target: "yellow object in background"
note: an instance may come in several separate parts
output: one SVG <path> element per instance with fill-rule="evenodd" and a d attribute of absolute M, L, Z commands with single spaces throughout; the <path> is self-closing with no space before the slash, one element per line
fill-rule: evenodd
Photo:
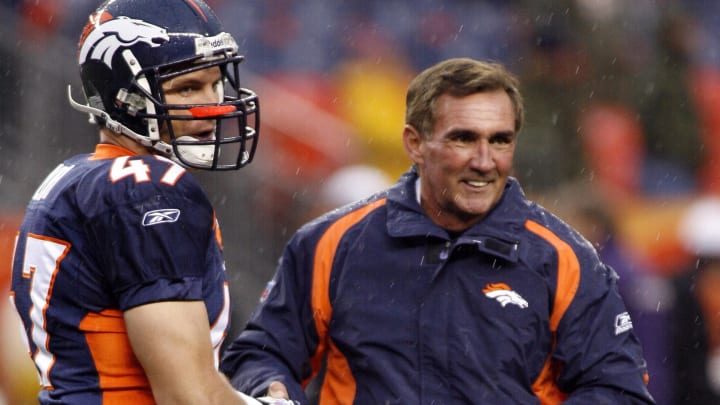
<path fill-rule="evenodd" d="M 405 106 L 405 92 L 413 73 L 399 61 L 393 58 L 370 59 L 365 58 L 352 60 L 342 65 L 337 71 L 336 80 L 339 97 L 339 110 L 345 120 L 356 129 L 359 142 L 365 149 L 360 161 L 384 170 L 390 178 L 395 180 L 410 167 L 410 161 L 405 152 L 402 143 L 402 131 L 404 126 Z"/>

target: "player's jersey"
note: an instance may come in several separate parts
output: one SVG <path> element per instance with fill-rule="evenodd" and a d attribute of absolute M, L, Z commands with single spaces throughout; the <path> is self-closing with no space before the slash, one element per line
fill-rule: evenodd
<path fill-rule="evenodd" d="M 204 300 L 210 322 L 208 328 L 217 355 L 228 326 L 229 300 L 220 235 L 213 209 L 201 187 L 185 169 L 167 159 L 154 156 L 137 156 L 122 147 L 100 144 L 94 154 L 76 156 L 58 166 L 45 180 L 32 197 L 19 233 L 14 254 L 11 296 L 23 322 L 31 355 L 39 372 L 42 388 L 39 398 L 42 404 L 154 404 L 148 381 L 129 344 L 122 313 L 133 307 L 159 301 Z"/>

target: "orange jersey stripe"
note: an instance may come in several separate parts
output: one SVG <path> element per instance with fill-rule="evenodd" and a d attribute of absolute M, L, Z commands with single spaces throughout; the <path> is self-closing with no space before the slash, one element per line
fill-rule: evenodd
<path fill-rule="evenodd" d="M 103 405 L 125 405 L 129 404 L 138 405 L 155 405 L 156 403 L 151 391 L 149 390 L 133 390 L 111 391 L 103 391 Z"/>
<path fill-rule="evenodd" d="M 528 220 L 525 225 L 527 229 L 544 239 L 556 249 L 558 256 L 557 285 L 553 307 L 549 322 L 553 337 L 553 350 L 555 343 L 555 336 L 559 323 L 575 296 L 580 282 L 580 267 L 578 259 L 571 247 L 548 229 L 533 221 Z M 541 373 L 533 385 L 533 390 L 544 405 L 561 403 L 566 397 L 555 384 L 556 377 L 559 371 L 559 365 L 549 356 Z"/>
<path fill-rule="evenodd" d="M 132 350 L 127 334 L 122 312 L 118 310 L 105 310 L 99 313 L 91 313 L 86 316 L 79 325 L 79 329 L 85 332 L 87 342 L 99 376 L 99 385 L 103 392 L 103 403 L 107 405 L 117 405 L 130 403 L 143 405 L 155 404 L 149 383 L 142 368 Z"/>
<path fill-rule="evenodd" d="M 312 287 L 312 306 L 315 324 L 319 337 L 319 344 L 311 362 L 315 374 L 304 383 L 306 384 L 317 374 L 326 350 L 329 350 L 327 362 L 327 369 L 320 395 L 321 402 L 340 405 L 345 404 L 352 404 L 356 389 L 356 383 L 345 357 L 332 343 L 328 338 L 328 328 L 332 313 L 332 308 L 329 296 L 329 282 L 334 258 L 338 243 L 347 230 L 372 211 L 386 203 L 386 199 L 381 199 L 348 214 L 334 223 L 328 228 L 319 241 L 315 252 Z"/>
<path fill-rule="evenodd" d="M 216 212 L 213 212 L 213 229 L 215 233 L 216 240 L 221 250 L 224 250 L 221 231 L 219 224 L 219 222 L 216 215 Z"/>

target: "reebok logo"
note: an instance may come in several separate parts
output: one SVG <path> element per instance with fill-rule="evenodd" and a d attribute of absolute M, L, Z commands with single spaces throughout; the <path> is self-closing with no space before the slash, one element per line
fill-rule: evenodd
<path fill-rule="evenodd" d="M 163 223 L 168 223 L 175 222 L 179 219 L 180 213 L 180 209 L 161 209 L 157 210 L 150 211 L 144 214 L 142 221 L 142 225 L 146 227 Z"/>
<path fill-rule="evenodd" d="M 490 283 L 485 286 L 482 291 L 489 298 L 497 300 L 501 304 L 502 308 L 509 304 L 514 304 L 521 308 L 527 308 L 529 305 L 527 301 L 519 294 L 511 289 L 506 283 Z"/>
<path fill-rule="evenodd" d="M 277 282 L 273 279 L 267 283 L 265 288 L 261 294 L 260 298 L 260 302 L 262 303 L 266 301 L 269 296 L 271 291 Z"/>
<path fill-rule="evenodd" d="M 632 323 L 631 318 L 628 312 L 624 312 L 617 315 L 615 319 L 615 334 L 616 336 L 620 334 L 628 331 L 632 329 L 633 327 Z"/>

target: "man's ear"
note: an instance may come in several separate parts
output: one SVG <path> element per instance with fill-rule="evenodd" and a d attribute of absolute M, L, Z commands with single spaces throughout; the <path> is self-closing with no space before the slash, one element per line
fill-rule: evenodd
<path fill-rule="evenodd" d="M 403 130 L 403 144 L 406 152 L 412 161 L 416 164 L 421 164 L 423 160 L 423 155 L 421 150 L 421 146 L 423 142 L 421 135 L 412 125 L 406 124 Z"/>

